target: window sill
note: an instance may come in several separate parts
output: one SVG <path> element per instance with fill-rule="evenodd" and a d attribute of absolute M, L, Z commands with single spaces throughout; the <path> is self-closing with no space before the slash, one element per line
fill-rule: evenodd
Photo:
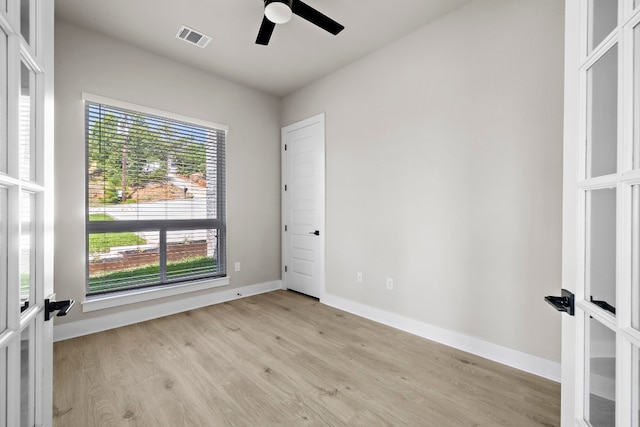
<path fill-rule="evenodd" d="M 88 296 L 82 304 L 82 312 L 89 312 L 101 310 L 141 302 L 150 301 L 156 299 L 184 294 L 192 292 L 215 288 L 229 285 L 230 281 L 228 276 L 221 278 L 196 281 L 182 284 L 161 286 L 134 290 L 104 295 Z"/>

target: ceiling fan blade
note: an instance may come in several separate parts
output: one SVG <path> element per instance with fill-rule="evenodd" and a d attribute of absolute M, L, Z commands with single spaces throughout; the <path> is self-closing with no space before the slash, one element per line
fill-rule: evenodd
<path fill-rule="evenodd" d="M 265 17 L 264 16 L 255 44 L 268 45 L 276 24 L 272 22 Z"/>
<path fill-rule="evenodd" d="M 293 0 L 292 7 L 292 12 L 304 19 L 335 35 L 341 32 L 344 28 L 344 26 L 299 0 Z"/>

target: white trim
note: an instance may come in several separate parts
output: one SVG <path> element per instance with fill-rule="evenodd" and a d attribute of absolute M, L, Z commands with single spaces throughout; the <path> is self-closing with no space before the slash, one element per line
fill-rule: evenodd
<path fill-rule="evenodd" d="M 136 303 L 203 290 L 215 288 L 229 285 L 230 281 L 229 277 L 218 278 L 220 279 L 195 281 L 182 284 L 170 284 L 161 286 L 145 288 L 101 295 L 88 296 L 86 300 L 81 303 L 83 313 L 121 306 Z"/>
<path fill-rule="evenodd" d="M 178 121 L 205 127 L 221 130 L 227 133 L 229 132 L 229 126 L 206 120 L 182 115 L 153 108 L 139 105 L 102 96 L 83 92 L 82 95 L 83 101 L 86 101 L 134 111 L 154 116 L 157 116 L 172 119 Z"/>
<path fill-rule="evenodd" d="M 94 318 L 66 323 L 54 326 L 54 341 L 59 341 L 129 325 L 166 316 L 211 305 L 272 291 L 282 289 L 282 282 L 278 280 L 257 284 L 244 286 L 211 293 L 206 295 L 200 295 L 154 305 L 149 307 L 133 308 L 122 312 L 110 314 Z"/>
<path fill-rule="evenodd" d="M 435 326 L 377 308 L 326 293 L 321 303 L 418 336 L 515 368 L 560 383 L 561 374 L 560 363 L 508 348 L 457 332 Z"/>
<path fill-rule="evenodd" d="M 283 136 L 288 131 L 301 129 L 315 124 L 321 122 L 324 126 L 325 122 L 326 112 L 322 112 L 310 117 L 288 125 L 282 128 L 282 132 Z"/>
<path fill-rule="evenodd" d="M 579 267 L 582 262 L 578 249 L 581 245 L 581 234 L 579 216 L 585 214 L 579 203 L 583 200 L 583 192 L 578 190 L 578 183 L 586 178 L 586 162 L 580 162 L 586 155 L 586 129 L 580 125 L 586 121 L 586 90 L 585 73 L 579 72 L 580 67 L 587 52 L 587 38 L 583 23 L 587 18 L 584 3 L 577 0 L 565 0 L 565 17 L 564 94 L 563 171 L 562 287 L 574 293 L 577 302 L 584 297 L 583 289 L 578 284 L 583 273 Z M 582 390 L 581 385 L 584 359 L 577 356 L 583 337 L 582 311 L 577 309 L 574 317 L 570 316 L 562 316 L 561 362 L 561 426 L 587 425 L 582 420 Z"/>
<path fill-rule="evenodd" d="M 281 187 L 280 191 L 281 195 L 281 273 L 283 288 L 287 290 L 287 272 L 285 268 L 287 261 L 288 252 L 286 247 L 287 245 L 287 235 L 285 229 L 287 226 L 287 195 L 284 189 L 287 182 L 287 162 L 288 154 L 286 148 L 286 137 L 284 132 L 284 128 L 281 128 Z"/>

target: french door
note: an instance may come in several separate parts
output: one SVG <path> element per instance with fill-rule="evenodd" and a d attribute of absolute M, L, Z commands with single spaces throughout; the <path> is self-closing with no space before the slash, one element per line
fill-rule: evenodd
<path fill-rule="evenodd" d="M 562 426 L 640 427 L 640 0 L 566 0 L 565 77 L 565 105 L 563 286 L 575 294 L 575 317 L 563 317 L 562 392 Z"/>
<path fill-rule="evenodd" d="M 52 322 L 45 322 L 45 300 L 51 297 L 53 292 L 52 265 L 52 235 L 53 83 L 53 0 L 0 0 L 0 426 L 18 426 L 51 425 L 52 409 Z"/>

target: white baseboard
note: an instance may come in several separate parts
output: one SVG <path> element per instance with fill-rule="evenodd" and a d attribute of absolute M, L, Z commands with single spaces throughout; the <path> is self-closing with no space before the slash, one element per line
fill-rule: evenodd
<path fill-rule="evenodd" d="M 425 323 L 350 300 L 330 294 L 325 294 L 321 302 L 327 305 L 409 333 L 452 347 L 514 368 L 543 377 L 556 382 L 560 382 L 561 374 L 560 363 L 508 348 L 463 334 Z"/>
<path fill-rule="evenodd" d="M 207 306 L 276 290 L 282 289 L 282 281 L 268 282 L 224 290 L 218 290 L 209 294 L 184 298 L 141 308 L 137 308 L 93 318 L 61 324 L 54 326 L 54 341 L 59 341 L 103 331 L 133 324 L 182 312 Z"/>

